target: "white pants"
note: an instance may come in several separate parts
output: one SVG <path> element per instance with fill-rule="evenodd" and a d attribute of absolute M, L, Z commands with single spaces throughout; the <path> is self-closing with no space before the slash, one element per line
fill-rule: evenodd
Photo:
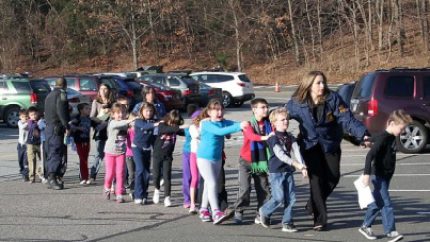
<path fill-rule="evenodd" d="M 222 161 L 211 161 L 201 158 L 197 158 L 197 163 L 198 169 L 200 173 L 204 180 L 204 184 L 202 201 L 201 208 L 206 209 L 210 206 L 212 211 L 219 210 L 218 195 L 218 179 L 222 165 Z"/>

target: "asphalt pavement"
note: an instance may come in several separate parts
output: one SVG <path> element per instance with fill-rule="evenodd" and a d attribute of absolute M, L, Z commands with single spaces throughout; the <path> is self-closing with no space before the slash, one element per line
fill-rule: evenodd
<path fill-rule="evenodd" d="M 359 209 L 353 182 L 361 174 L 367 150 L 345 142 L 342 145 L 342 178 L 337 188 L 328 201 L 329 223 L 329 232 L 313 232 L 312 227 L 312 218 L 302 209 L 309 195 L 308 181 L 296 174 L 295 178 L 297 189 L 297 200 L 294 217 L 299 233 L 281 233 L 281 209 L 273 215 L 271 228 L 267 229 L 253 223 L 256 203 L 253 192 L 251 207 L 245 212 L 245 223 L 239 226 L 228 220 L 220 226 L 201 222 L 196 215 L 189 215 L 187 210 L 182 208 L 181 151 L 183 140 L 179 138 L 174 156 L 172 196 L 173 207 L 169 208 L 151 203 L 143 206 L 136 205 L 127 197 L 126 203 L 117 204 L 113 201 L 106 201 L 103 197 L 103 173 L 95 184 L 86 186 L 79 185 L 77 156 L 73 151 L 69 151 L 69 164 L 65 179 L 65 189 L 60 191 L 48 190 L 44 184 L 38 183 L 34 184 L 24 183 L 18 174 L 18 168 L 16 148 L 17 130 L 0 126 L 0 241 L 367 241 L 357 230 L 361 224 L 365 211 Z M 394 205 L 398 231 L 405 236 L 404 241 L 430 241 L 430 163 L 429 159 L 430 151 L 422 154 L 398 154 L 398 162 L 396 172 L 391 184 L 390 192 Z M 238 187 L 237 180 L 237 161 L 242 138 L 239 133 L 226 142 L 226 153 L 227 157 L 226 168 L 227 187 L 230 205 L 235 201 Z M 280 93 L 275 93 L 273 87 L 256 88 L 256 96 L 268 99 L 272 107 L 284 104 L 289 98 L 293 88 L 283 88 Z M 226 118 L 236 120 L 244 120 L 250 117 L 250 106 L 246 103 L 243 107 L 227 109 Z M 378 237 L 378 241 L 388 241 L 383 235 L 380 216 L 373 228 Z M 297 124 L 292 121 L 290 130 L 297 133 Z M 150 186 L 150 199 L 154 187 Z"/>

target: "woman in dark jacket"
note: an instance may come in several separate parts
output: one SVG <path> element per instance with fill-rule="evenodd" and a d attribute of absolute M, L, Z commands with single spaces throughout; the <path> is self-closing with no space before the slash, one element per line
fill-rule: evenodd
<path fill-rule="evenodd" d="M 326 230 L 327 220 L 326 202 L 328 197 L 337 185 L 340 178 L 340 165 L 341 151 L 340 147 L 343 133 L 342 128 L 352 134 L 356 139 L 367 143 L 368 138 L 366 129 L 363 124 L 354 118 L 348 107 L 342 100 L 338 94 L 328 89 L 326 76 L 320 71 L 312 71 L 305 75 L 291 99 L 286 105 L 290 118 L 299 122 L 299 127 L 300 133 L 298 137 L 302 152 L 303 157 L 308 168 L 310 183 L 310 198 L 306 204 L 306 208 L 309 213 L 313 215 L 314 223 L 314 230 L 319 231 Z"/>

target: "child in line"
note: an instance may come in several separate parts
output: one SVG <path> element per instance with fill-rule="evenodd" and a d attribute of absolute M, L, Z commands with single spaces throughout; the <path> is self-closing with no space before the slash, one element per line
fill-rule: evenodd
<path fill-rule="evenodd" d="M 95 121 L 91 120 L 90 116 L 91 108 L 89 104 L 85 103 L 80 103 L 77 107 L 79 114 L 79 116 L 74 119 L 70 122 L 71 130 L 71 134 L 76 145 L 76 150 L 79 157 L 80 165 L 80 173 L 81 185 L 86 185 L 91 184 L 91 179 L 89 179 L 88 159 L 90 150 L 90 135 L 91 127 L 95 127 L 97 124 Z"/>
<path fill-rule="evenodd" d="M 28 127 L 28 115 L 26 110 L 22 108 L 19 112 L 18 131 L 19 131 L 17 149 L 18 157 L 19 171 L 25 183 L 29 181 L 28 172 L 27 146 L 26 146 L 28 134 L 27 125 Z"/>
<path fill-rule="evenodd" d="M 183 120 L 178 110 L 171 110 L 164 118 L 162 122 L 158 125 L 158 133 L 154 143 L 153 176 L 153 180 L 155 188 L 154 192 L 153 201 L 155 204 L 159 204 L 160 182 L 161 177 L 160 172 L 160 166 L 162 166 L 163 177 L 164 183 L 164 206 L 168 207 L 172 206 L 170 197 L 171 193 L 171 170 L 173 158 L 173 153 L 176 141 L 176 134 L 184 135 L 184 132 L 179 125 L 183 125 Z"/>
<path fill-rule="evenodd" d="M 124 185 L 126 189 L 129 189 L 129 195 L 132 200 L 134 200 L 135 178 L 135 173 L 136 169 L 133 152 L 132 150 L 133 148 L 133 142 L 135 135 L 135 128 L 134 126 L 135 122 L 131 122 L 127 131 L 126 152 L 126 175 L 127 173 L 125 180 Z M 134 113 L 130 113 L 128 117 L 130 119 L 136 118 L 136 122 L 137 121 L 137 117 Z"/>
<path fill-rule="evenodd" d="M 196 214 L 197 212 L 196 205 L 197 195 L 197 190 L 199 186 L 199 182 L 200 176 L 198 169 L 197 162 L 197 152 L 200 141 L 199 125 L 201 120 L 208 118 L 207 112 L 200 110 L 196 112 L 191 116 L 192 120 L 192 123 L 189 128 L 189 132 L 191 137 L 190 148 L 190 171 L 191 175 L 190 188 L 190 203 L 189 214 Z"/>
<path fill-rule="evenodd" d="M 191 170 L 191 163 L 190 159 L 191 153 L 191 143 L 192 137 L 190 133 L 190 128 L 184 129 L 185 137 L 185 141 L 183 146 L 182 161 L 182 190 L 184 198 L 184 202 L 183 207 L 186 208 L 190 208 L 191 204 L 190 189 L 190 185 L 192 177 Z M 197 116 L 200 111 L 198 106 L 194 104 L 190 104 L 187 108 L 187 114 L 191 119 L 193 115 Z"/>
<path fill-rule="evenodd" d="M 259 210 L 261 226 L 268 228 L 269 226 L 269 219 L 276 209 L 282 205 L 284 205 L 284 212 L 282 222 L 282 232 L 298 232 L 293 222 L 293 207 L 296 201 L 295 186 L 293 174 L 296 168 L 302 173 L 303 177 L 307 177 L 307 170 L 301 155 L 299 147 L 294 136 L 287 132 L 289 121 L 287 109 L 281 107 L 272 111 L 269 118 L 275 130 L 275 134 L 268 139 L 268 143 L 271 151 L 271 156 L 269 160 L 269 178 L 271 186 L 271 197 Z M 291 158 L 294 153 L 295 159 Z"/>
<path fill-rule="evenodd" d="M 37 175 L 41 181 L 45 183 L 45 179 L 43 175 L 43 171 L 36 160 L 40 160 L 41 156 L 40 146 L 41 142 L 40 135 L 40 131 L 37 124 L 39 116 L 38 111 L 36 107 L 30 107 L 28 110 L 28 114 L 29 118 L 27 128 L 28 132 L 27 143 L 27 154 L 29 170 L 29 182 L 34 184 Z"/>
<path fill-rule="evenodd" d="M 150 177 L 150 171 L 151 153 L 155 138 L 154 133 L 154 128 L 159 125 L 154 120 L 155 107 L 152 103 L 143 102 L 140 106 L 139 114 L 139 118 L 135 120 L 134 125 L 134 131 L 135 135 L 132 144 L 132 148 L 134 164 L 136 169 L 135 173 L 134 188 L 134 204 L 144 204 L 147 202 L 148 194 L 148 189 Z"/>
<path fill-rule="evenodd" d="M 116 187 L 115 191 L 117 204 L 125 202 L 123 196 L 124 192 L 125 162 L 126 139 L 128 126 L 134 119 L 123 120 L 126 115 L 126 106 L 116 103 L 112 105 L 111 112 L 111 119 L 107 128 L 108 138 L 104 149 L 105 155 L 105 167 L 106 171 L 104 185 L 104 192 L 106 199 L 110 200 L 112 182 L 115 177 L 116 183 Z"/>
<path fill-rule="evenodd" d="M 234 205 L 234 219 L 235 223 L 242 223 L 243 213 L 244 207 L 250 205 L 251 177 L 254 181 L 254 186 L 258 203 L 257 206 L 256 216 L 254 222 L 258 225 L 260 222 L 258 210 L 267 200 L 270 193 L 268 177 L 268 172 L 269 148 L 265 142 L 269 137 L 272 131 L 271 124 L 267 117 L 268 115 L 268 102 L 262 98 L 256 98 L 251 101 L 251 106 L 253 114 L 251 121 L 251 125 L 246 128 L 243 132 L 244 137 L 243 144 L 240 150 L 239 165 L 239 176 L 238 174 L 239 189 L 236 202 Z"/>
<path fill-rule="evenodd" d="M 46 121 L 44 117 L 42 115 L 37 123 L 38 126 L 40 131 L 41 145 L 41 169 L 43 170 L 44 178 L 43 182 L 47 183 L 47 179 L 46 164 L 47 156 L 46 137 L 45 131 L 46 129 Z"/>
<path fill-rule="evenodd" d="M 373 144 L 366 157 L 366 161 L 362 181 L 365 186 L 368 186 L 371 180 L 374 189 L 373 194 L 375 201 L 369 205 L 362 225 L 359 229 L 360 233 L 370 240 L 377 239 L 371 228 L 379 212 L 382 214 L 382 222 L 385 234 L 392 242 L 400 240 L 404 237 L 396 231 L 394 211 L 389 192 L 389 188 L 390 182 L 395 170 L 396 160 L 396 139 L 404 129 L 412 120 L 411 116 L 407 114 L 404 110 L 396 110 L 391 113 L 388 118 L 385 131 L 377 135 L 373 139 Z"/>
<path fill-rule="evenodd" d="M 221 223 L 229 217 L 222 211 L 220 211 L 218 201 L 218 181 L 222 164 L 222 150 L 224 146 L 224 136 L 233 133 L 238 132 L 248 126 L 248 122 L 234 122 L 230 120 L 225 120 L 223 116 L 224 112 L 224 108 L 221 101 L 216 99 L 211 99 L 205 109 L 210 119 L 201 121 L 200 126 L 200 143 L 197 152 L 197 160 L 198 168 L 204 180 L 204 188 L 200 213 L 200 217 L 203 221 L 208 222 L 212 220 L 215 225 Z M 209 203 L 212 211 L 212 219 L 208 209 Z"/>

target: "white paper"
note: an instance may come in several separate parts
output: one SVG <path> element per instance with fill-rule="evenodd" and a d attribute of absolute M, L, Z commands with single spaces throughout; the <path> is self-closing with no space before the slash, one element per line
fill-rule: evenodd
<path fill-rule="evenodd" d="M 362 176 L 361 176 L 356 180 L 354 181 L 354 185 L 357 191 L 358 197 L 358 202 L 361 209 L 367 208 L 367 206 L 375 201 L 372 194 L 370 187 L 371 186 L 365 186 L 362 182 Z"/>

